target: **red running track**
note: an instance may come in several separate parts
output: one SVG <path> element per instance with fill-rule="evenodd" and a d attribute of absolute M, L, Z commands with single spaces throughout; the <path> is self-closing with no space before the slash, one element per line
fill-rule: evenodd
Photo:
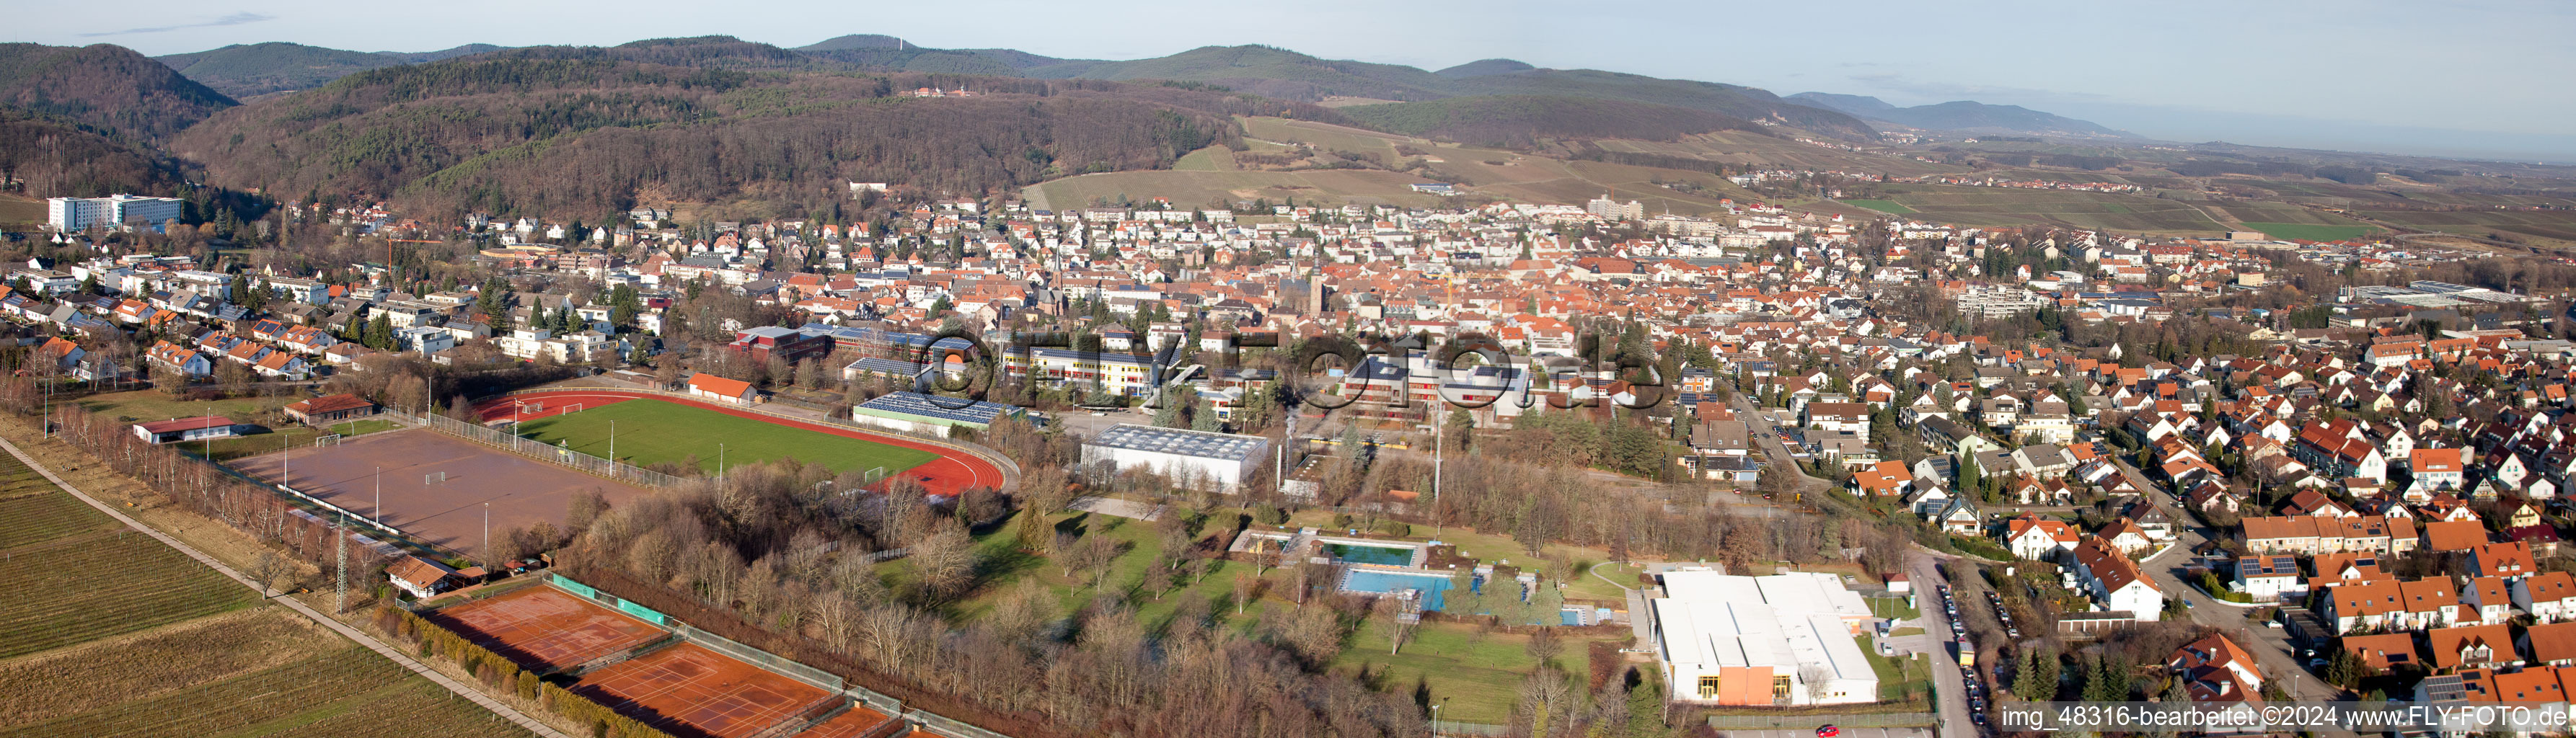
<path fill-rule="evenodd" d="M 939 458 L 899 473 L 912 478 L 932 494 L 953 496 L 978 485 L 999 490 L 1006 478 L 1003 472 L 990 462 L 960 450 L 892 436 L 869 433 L 837 425 L 793 420 L 723 404 L 669 395 L 609 389 L 583 388 L 529 392 L 490 399 L 476 404 L 475 409 L 484 422 L 539 419 L 561 413 L 567 406 L 578 404 L 586 408 L 638 399 L 649 399 L 696 407 L 759 421 L 872 442 L 930 452 Z"/>

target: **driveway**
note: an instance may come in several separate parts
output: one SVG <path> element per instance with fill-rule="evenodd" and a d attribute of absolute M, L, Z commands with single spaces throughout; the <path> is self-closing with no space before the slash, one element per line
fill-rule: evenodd
<path fill-rule="evenodd" d="M 1145 521 L 1153 521 L 1158 519 L 1162 510 L 1162 506 L 1121 499 L 1100 497 L 1080 497 L 1067 504 L 1069 510 L 1096 513 Z"/>

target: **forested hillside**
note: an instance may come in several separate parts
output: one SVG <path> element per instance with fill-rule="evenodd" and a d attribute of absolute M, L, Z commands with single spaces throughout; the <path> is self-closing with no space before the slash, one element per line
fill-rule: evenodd
<path fill-rule="evenodd" d="M 161 140 L 203 119 L 214 112 L 237 104 L 231 99 L 125 47 L 103 44 L 74 48 L 22 43 L 0 44 L 0 104 L 52 116 L 129 136 L 139 141 Z"/>
<path fill-rule="evenodd" d="M 129 145 L 96 129 L 0 107 L 0 182 L 22 181 L 24 191 L 45 196 L 102 196 L 119 192 L 164 193 L 181 184 L 180 164 L 157 152 Z"/>
<path fill-rule="evenodd" d="M 231 45 L 208 51 L 152 57 L 183 75 L 238 100 L 269 93 L 313 88 L 350 73 L 406 63 L 403 59 L 388 55 L 278 42 L 242 45 Z"/>
<path fill-rule="evenodd" d="M 1194 148 L 1238 141 L 1231 115 L 1287 113 L 1337 122 L 1348 120 L 1323 108 L 1169 86 L 914 74 L 800 73 L 823 61 L 771 47 L 719 38 L 638 43 L 612 49 L 523 49 L 349 75 L 325 87 L 230 110 L 185 133 L 172 147 L 181 157 L 205 163 L 210 182 L 345 199 L 390 198 L 416 212 L 609 212 L 639 203 L 704 202 L 756 197 L 791 213 L 831 207 L 846 197 L 845 181 L 884 181 L 925 191 L 973 194 L 1081 172 L 1160 168 Z M 983 90 L 980 97 L 922 99 L 896 96 L 919 86 Z"/>

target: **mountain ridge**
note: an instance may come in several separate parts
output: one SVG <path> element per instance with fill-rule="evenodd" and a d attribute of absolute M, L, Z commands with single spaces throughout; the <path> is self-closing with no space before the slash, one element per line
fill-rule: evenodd
<path fill-rule="evenodd" d="M 659 64 L 707 64 L 736 69 L 818 69 L 837 64 L 849 70 L 1136 82 L 1155 80 L 1207 84 L 1280 100 L 1315 102 L 1334 96 L 1417 102 L 1460 97 L 1525 95 L 1598 99 L 1675 108 L 1801 128 L 1830 136 L 1867 140 L 1877 133 L 1859 118 L 1827 106 L 1809 105 L 1752 87 L 1585 69 L 1544 69 L 1511 59 L 1482 59 L 1433 72 L 1405 65 L 1322 58 L 1269 45 L 1207 46 L 1165 56 L 1130 60 L 1061 59 L 1010 49 L 933 49 L 884 34 L 847 34 L 792 49 L 722 37 L 643 40 L 615 47 L 660 49 Z M 162 57 L 166 64 L 200 74 L 207 83 L 243 97 L 320 86 L 336 77 L 446 53 L 349 52 L 273 42 Z M 457 47 L 467 53 L 505 53 L 499 47 Z M 1702 125 L 1700 117 L 1686 116 L 1685 126 Z M 1623 116 L 1640 109 L 1622 106 Z"/>
<path fill-rule="evenodd" d="M 2067 136 L 2141 138 L 2135 134 L 2094 123 L 2012 105 L 1999 105 L 1970 101 L 1955 101 L 1909 107 L 1898 107 L 1871 96 L 1826 93 L 1809 91 L 1787 96 L 1791 100 L 1804 101 L 1870 120 L 1877 120 L 1916 128 L 1984 133 L 2040 134 Z"/>

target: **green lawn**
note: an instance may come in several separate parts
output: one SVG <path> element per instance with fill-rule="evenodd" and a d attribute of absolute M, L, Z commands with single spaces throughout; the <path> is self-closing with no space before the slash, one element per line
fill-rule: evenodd
<path fill-rule="evenodd" d="M 1882 656 L 1868 637 L 1856 637 L 1859 646 L 1870 663 L 1880 683 L 1879 701 L 1890 702 L 1904 699 L 1906 689 L 1910 684 L 1915 701 L 1927 701 L 1931 687 L 1928 669 L 1923 658 L 1893 657 Z"/>
<path fill-rule="evenodd" d="M 1849 199 L 1840 201 L 1847 204 L 1887 213 L 1896 214 L 1907 214 L 1916 213 L 1916 210 L 1890 200 L 1880 199 Z"/>
<path fill-rule="evenodd" d="M 1521 681 L 1540 664 L 1525 650 L 1529 636 L 1496 632 L 1478 636 L 1476 626 L 1440 621 L 1419 626 L 1400 652 L 1390 655 L 1385 634 L 1373 623 L 1361 626 L 1332 666 L 1337 670 L 1366 669 L 1373 679 L 1382 672 L 1386 687 L 1409 695 L 1418 683 L 1427 684 L 1433 704 L 1445 704 L 1442 719 L 1488 723 L 1507 723 Z M 1566 637 L 1554 663 L 1568 674 L 1583 674 L 1587 666 L 1587 644 L 1597 639 Z"/>
<path fill-rule="evenodd" d="M 286 393 L 271 397 L 254 396 L 207 401 L 186 401 L 152 389 L 91 395 L 70 401 L 88 410 L 126 422 L 145 422 L 206 415 L 224 415 L 238 423 L 253 424 L 266 429 L 248 435 L 180 445 L 184 452 L 222 461 L 277 452 L 289 446 L 307 449 L 312 439 L 329 431 L 351 436 L 396 428 L 393 422 L 381 420 L 358 420 L 340 424 L 325 432 L 286 420 L 279 411 L 286 405 L 305 398 L 300 394 Z"/>
<path fill-rule="evenodd" d="M 1565 592 L 1569 598 L 1585 598 L 1623 603 L 1626 596 L 1621 584 L 1627 587 L 1641 586 L 1636 577 L 1644 568 L 1635 564 L 1620 564 L 1612 563 L 1599 566 L 1594 570 L 1599 576 L 1580 571 L 1566 582 Z M 1605 582 L 1602 578 L 1608 578 L 1611 582 Z"/>
<path fill-rule="evenodd" d="M 1296 606 L 1287 600 L 1288 573 L 1271 569 L 1267 594 L 1237 614 L 1231 598 L 1235 580 L 1256 575 L 1252 564 L 1220 561 L 1203 580 L 1155 596 L 1143 583 L 1164 573 L 1151 567 L 1162 550 L 1152 522 L 1075 512 L 1048 518 L 1057 528 L 1119 540 L 1125 549 L 1096 585 L 1085 584 L 1086 575 L 1067 576 L 1041 551 L 1024 550 L 1017 539 L 1015 522 L 1007 522 L 977 538 L 979 580 L 974 591 L 945 609 L 951 622 L 968 622 L 983 616 L 1023 580 L 1035 580 L 1056 600 L 1055 616 L 1068 616 L 1104 593 L 1124 599 L 1148 628 L 1160 630 L 1189 597 L 1206 600 L 1219 626 L 1250 634 L 1266 608 Z M 1474 626 L 1443 622 L 1422 625 L 1400 651 L 1390 656 L 1385 631 L 1374 621 L 1357 624 L 1332 666 L 1349 674 L 1365 668 L 1373 681 L 1389 689 L 1410 691 L 1418 682 L 1428 685 L 1435 703 L 1447 698 L 1444 718 L 1497 724 L 1507 720 L 1519 682 L 1538 665 L 1525 649 L 1528 636 L 1496 633 L 1478 637 Z M 898 559 L 878 565 L 879 578 L 896 592 L 909 592 L 914 570 L 907 559 Z M 1588 638 L 1568 637 L 1556 663 L 1571 675 L 1583 672 Z M 1201 535 L 1228 534 L 1239 510 L 1220 509 L 1211 516 Z"/>
<path fill-rule="evenodd" d="M 2322 241 L 2331 241 L 2355 238 L 2379 232 L 2379 228 L 2367 226 L 2354 226 L 2253 222 L 2245 222 L 2243 227 L 2262 232 L 2275 239 Z"/>
<path fill-rule="evenodd" d="M 637 399 L 586 409 L 578 412 L 525 422 L 516 429 L 521 436 L 607 458 L 612 448 L 619 459 L 640 467 L 664 463 L 682 464 L 694 455 L 700 468 L 715 473 L 720 460 L 726 467 L 790 457 L 807 464 L 818 464 L 837 472 L 885 467 L 891 473 L 935 460 L 936 454 L 760 421 L 660 400 Z M 613 444 L 609 436 L 613 424 L 616 435 Z"/>
<path fill-rule="evenodd" d="M 1919 617 L 1919 611 L 1915 607 L 1907 605 L 1902 597 L 1870 597 L 1865 599 L 1874 616 L 1896 620 L 1910 619 Z"/>
<path fill-rule="evenodd" d="M 347 436 L 356 436 L 398 428 L 398 424 L 391 421 L 371 419 L 364 419 L 344 422 L 332 425 L 327 428 L 329 432 Z"/>

